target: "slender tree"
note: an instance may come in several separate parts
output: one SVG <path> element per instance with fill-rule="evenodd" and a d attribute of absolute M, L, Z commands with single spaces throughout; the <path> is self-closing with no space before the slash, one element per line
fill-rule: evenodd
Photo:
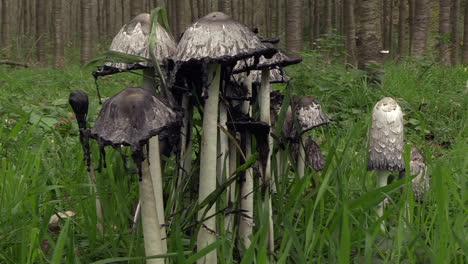
<path fill-rule="evenodd" d="M 287 18 L 286 35 L 286 46 L 288 50 L 295 51 L 302 51 L 303 39 L 303 23 L 302 19 L 303 19 L 302 13 L 303 5 L 303 0 L 287 0 Z"/>
<path fill-rule="evenodd" d="M 408 18 L 406 5 L 406 1 L 404 0 L 399 0 L 398 31 L 398 53 L 399 57 L 401 57 L 406 56 L 407 52 L 407 18 Z"/>
<path fill-rule="evenodd" d="M 439 0 L 439 43 L 438 47 L 439 51 L 439 58 L 441 62 L 446 65 L 450 65 L 450 58 L 451 60 L 450 54 L 449 43 L 450 29 L 451 31 L 450 24 L 450 18 L 451 0 Z"/>
<path fill-rule="evenodd" d="M 355 25 L 354 6 L 355 0 L 344 0 L 344 27 L 346 39 L 346 63 L 352 66 L 356 65 L 356 34 Z"/>
<path fill-rule="evenodd" d="M 42 64 L 46 63 L 47 52 L 46 48 L 46 44 L 48 40 L 48 36 L 46 20 L 47 14 L 46 9 L 41 1 L 36 1 L 36 15 L 37 13 L 36 22 L 36 34 L 37 32 L 36 41 L 36 48 L 37 60 Z"/>
<path fill-rule="evenodd" d="M 464 19 L 464 28 L 463 47 L 463 63 L 466 64 L 468 63 L 468 3 L 465 2 Z"/>
<path fill-rule="evenodd" d="M 92 58 L 92 52 L 93 46 L 91 26 L 91 8 L 92 4 L 91 0 L 82 0 L 81 3 L 81 23 L 82 21 L 81 28 L 81 59 L 80 61 L 82 65 Z"/>
<path fill-rule="evenodd" d="M 411 43 L 411 55 L 417 57 L 422 56 L 426 50 L 427 40 L 428 35 L 429 17 L 429 8 L 430 0 L 415 0 L 414 11 L 413 31 Z"/>
<path fill-rule="evenodd" d="M 366 71 L 372 74 L 380 74 L 379 68 L 382 66 L 382 56 L 380 52 L 382 50 L 381 23 L 381 11 L 382 11 L 379 0 L 358 0 L 359 28 L 358 26 L 357 34 L 358 68 Z"/>
<path fill-rule="evenodd" d="M 54 22 L 54 66 L 57 67 L 63 67 L 64 65 L 64 52 L 63 33 L 62 4 L 62 0 L 54 0 L 53 12 Z"/>
<path fill-rule="evenodd" d="M 7 0 L 3 0 L 0 4 L 1 4 L 1 15 L 2 15 L 0 19 L 1 27 L 1 48 L 6 48 L 9 46 L 10 42 L 10 27 L 8 11 L 9 12 L 8 6 L 8 2 Z"/>
<path fill-rule="evenodd" d="M 460 9 L 460 0 L 452 0 L 451 13 L 451 64 L 453 65 L 457 65 L 460 61 L 460 54 L 459 50 L 460 42 L 459 19 Z"/>
<path fill-rule="evenodd" d="M 408 0 L 408 15 L 409 31 L 408 55 L 412 55 L 412 50 L 411 52 L 414 32 L 414 28 L 415 22 L 414 24 L 415 16 L 415 0 Z"/>

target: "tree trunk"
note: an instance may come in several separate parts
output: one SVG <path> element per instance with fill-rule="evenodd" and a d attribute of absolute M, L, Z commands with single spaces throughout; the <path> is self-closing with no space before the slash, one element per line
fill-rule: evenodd
<path fill-rule="evenodd" d="M 407 45 L 406 40 L 407 28 L 406 19 L 407 17 L 405 0 L 399 0 L 399 11 L 398 32 L 398 54 L 400 58 L 407 55 Z"/>
<path fill-rule="evenodd" d="M 358 57 L 358 68 L 372 74 L 381 74 L 379 69 L 382 65 L 382 55 L 380 52 L 382 49 L 381 24 L 381 8 L 379 0 L 358 0 L 359 28 L 357 32 L 358 39 L 357 43 Z"/>
<path fill-rule="evenodd" d="M 415 0 L 414 12 L 413 31 L 411 43 L 411 55 L 417 57 L 421 57 L 426 50 L 427 38 L 428 34 L 429 18 L 429 8 L 430 0 Z"/>
<path fill-rule="evenodd" d="M 463 63 L 466 64 L 468 63 L 468 3 L 465 3 L 464 28 L 463 47 Z"/>
<path fill-rule="evenodd" d="M 450 58 L 449 42 L 450 30 L 450 18 L 451 0 L 439 0 L 439 11 L 440 9 L 439 18 L 439 58 L 441 62 L 446 65 L 450 65 Z"/>
<path fill-rule="evenodd" d="M 408 13 L 409 29 L 409 34 L 408 53 L 411 57 L 412 53 L 412 44 L 414 32 L 414 28 L 415 12 L 415 0 L 408 0 L 408 9 L 409 15 Z"/>
<path fill-rule="evenodd" d="M 320 36 L 320 28 L 321 14 L 320 12 L 321 0 L 315 0 L 314 15 L 314 40 L 312 44 L 313 45 L 313 49 L 316 49 L 317 47 L 317 41 Z"/>
<path fill-rule="evenodd" d="M 231 0 L 218 0 L 218 10 L 230 16 L 232 16 L 231 7 Z"/>
<path fill-rule="evenodd" d="M 302 14 L 303 0 L 288 0 L 287 5 L 287 18 L 286 35 L 286 46 L 288 50 L 293 51 L 302 51 L 303 39 L 303 28 L 302 24 L 303 24 L 302 20 L 303 18 Z"/>
<path fill-rule="evenodd" d="M 344 0 L 344 24 L 346 40 L 346 63 L 351 66 L 356 66 L 356 36 L 355 23 L 354 8 L 355 0 Z"/>
<path fill-rule="evenodd" d="M 2 3 L 2 18 L 0 19 L 2 36 L 1 43 L 1 48 L 7 48 L 10 44 L 10 34 L 11 28 L 10 30 L 9 8 L 9 4 L 7 0 L 3 0 Z"/>
<path fill-rule="evenodd" d="M 44 7 L 43 2 L 36 0 L 36 12 L 37 16 L 36 21 L 36 34 L 37 32 L 36 40 L 37 44 L 36 49 L 37 59 L 40 64 L 45 64 L 46 62 L 47 55 L 46 44 L 48 40 L 47 27 L 46 20 L 47 14 L 45 6 Z"/>
<path fill-rule="evenodd" d="M 130 7 L 131 17 L 133 18 L 139 14 L 143 12 L 143 4 L 142 0 L 131 0 L 130 3 Z"/>
<path fill-rule="evenodd" d="M 81 3 L 81 10 L 82 14 L 81 21 L 82 22 L 81 27 L 81 59 L 80 61 L 82 65 L 84 64 L 92 58 L 92 51 L 93 47 L 91 25 L 91 4 L 92 4 L 91 0 L 83 0 Z"/>
<path fill-rule="evenodd" d="M 452 0 L 451 15 L 451 23 L 452 27 L 451 31 L 451 64 L 453 65 L 457 65 L 460 61 L 460 56 L 459 49 L 460 43 L 459 22 L 460 4 L 460 0 Z"/>
<path fill-rule="evenodd" d="M 54 0 L 53 14 L 54 20 L 54 67 L 63 67 L 64 65 L 64 54 L 63 33 L 62 4 L 62 0 Z"/>

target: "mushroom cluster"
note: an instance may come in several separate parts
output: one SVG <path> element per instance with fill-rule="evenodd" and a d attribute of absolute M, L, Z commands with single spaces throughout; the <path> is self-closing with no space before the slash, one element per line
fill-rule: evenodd
<path fill-rule="evenodd" d="M 271 164 L 273 149 L 287 141 L 294 145 L 299 151 L 295 161 L 303 167 L 299 174 L 302 178 L 306 162 L 315 170 L 323 169 L 325 160 L 318 146 L 305 132 L 330 121 L 316 100 L 307 96 L 292 96 L 283 126 L 282 140 L 274 141 L 271 135 L 282 105 L 282 95 L 272 90 L 271 83 L 288 83 L 291 79 L 283 72 L 283 67 L 301 62 L 300 55 L 277 49 L 278 38 L 262 39 L 247 26 L 220 12 L 213 12 L 192 23 L 183 33 L 178 44 L 164 26 L 154 22 L 149 14 L 140 14 L 123 26 L 112 42 L 110 50 L 131 55 L 120 61 L 107 61 L 92 74 L 95 78 L 120 72 L 143 70 L 143 88 L 130 87 L 123 89 L 105 101 L 92 128 L 86 128 L 86 122 L 88 101 L 85 93 L 77 90 L 70 95 L 70 103 L 76 115 L 86 159 L 91 161 L 88 139 L 95 139 L 100 149 L 100 168 L 105 167 L 105 148 L 109 146 L 119 151 L 125 147 L 130 148 L 132 158 L 138 170 L 144 240 L 146 255 L 166 254 L 166 220 L 164 214 L 164 203 L 162 173 L 164 169 L 160 157 L 159 143 L 169 146 L 170 152 L 176 152 L 176 179 L 169 196 L 173 201 L 171 211 L 175 213 L 182 209 L 174 196 L 190 174 L 193 160 L 192 145 L 193 114 L 197 109 L 202 118 L 199 163 L 198 200 L 200 204 L 217 191 L 217 187 L 228 181 L 233 182 L 227 188 L 227 199 L 232 211 L 242 212 L 236 222 L 232 213 L 226 217 L 226 230 L 233 233 L 233 224 L 238 223 L 238 244 L 241 255 L 249 247 L 254 225 L 254 182 L 262 187 L 263 206 L 269 210 L 268 228 L 268 251 L 274 254 L 273 211 L 270 194 L 273 188 Z M 211 201 L 198 211 L 197 222 L 197 249 L 201 250 L 216 241 L 218 232 L 215 216 L 219 208 L 215 201 Z M 254 158 L 254 152 L 259 152 L 259 161 L 250 165 L 240 176 L 237 170 L 238 166 Z M 200 263 L 216 263 L 218 258 L 215 249 L 200 259 Z M 150 45 L 150 38 L 155 30 L 157 37 L 155 45 Z M 157 260 L 148 260 L 148 263 L 162 263 Z M 88 167 L 92 172 L 92 164 L 88 161 Z M 164 71 L 154 71 L 161 66 Z"/>

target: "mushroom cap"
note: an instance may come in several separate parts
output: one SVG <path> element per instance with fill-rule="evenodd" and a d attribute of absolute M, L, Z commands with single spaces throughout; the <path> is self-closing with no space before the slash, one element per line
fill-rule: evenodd
<path fill-rule="evenodd" d="M 412 181 L 412 186 L 414 197 L 416 201 L 422 201 L 426 192 L 430 189 L 430 179 L 427 173 L 427 168 L 424 157 L 416 147 L 413 147 L 411 151 L 410 170 L 411 176 L 416 176 Z"/>
<path fill-rule="evenodd" d="M 368 168 L 369 170 L 392 171 L 400 171 L 404 169 L 402 154 L 404 146 L 403 137 L 404 137 L 403 126 L 403 114 L 401 109 L 395 100 L 389 97 L 385 97 L 378 102 L 375 106 L 372 113 L 372 122 L 369 141 L 369 153 Z"/>
<path fill-rule="evenodd" d="M 325 159 L 317 143 L 309 136 L 307 136 L 303 143 L 304 145 L 306 162 L 316 171 L 320 171 L 324 169 L 325 165 Z M 292 150 L 294 154 L 295 157 L 298 157 L 299 153 L 299 142 L 297 142 L 292 144 Z"/>
<path fill-rule="evenodd" d="M 213 12 L 200 19 L 187 28 L 179 42 L 175 61 L 181 63 L 197 63 L 202 62 L 209 63 L 213 62 L 222 64 L 229 63 L 255 56 L 266 55 L 272 55 L 277 51 L 270 43 L 262 43 L 260 39 L 249 28 L 225 14 L 220 12 Z"/>
<path fill-rule="evenodd" d="M 269 71 L 270 75 L 270 83 L 287 83 L 291 80 L 289 76 L 287 76 L 285 72 L 281 69 L 275 68 L 276 69 L 272 69 Z M 260 84 L 261 82 L 261 70 L 253 70 L 249 72 L 252 76 L 252 83 L 255 84 Z M 242 83 L 243 78 L 244 78 L 243 74 L 233 74 L 234 78 L 238 83 Z"/>
<path fill-rule="evenodd" d="M 138 15 L 122 27 L 113 40 L 110 47 L 110 51 L 116 51 L 132 55 L 135 55 L 150 59 L 149 46 L 149 39 L 151 31 L 151 24 L 150 15 L 147 13 L 143 13 Z M 165 60 L 174 56 L 176 52 L 177 45 L 173 37 L 164 27 L 157 23 L 157 41 L 155 47 L 155 54 L 157 59 L 160 64 L 164 64 Z M 108 62 L 104 66 L 112 67 L 121 70 L 126 70 L 139 69 L 147 67 L 152 67 L 152 63 L 142 62 L 138 62 L 133 64 Z"/>
<path fill-rule="evenodd" d="M 285 67 L 290 65 L 299 63 L 302 61 L 302 57 L 295 53 L 290 52 L 282 50 L 277 50 L 279 51 L 270 58 L 266 58 L 265 56 L 260 57 L 258 62 L 255 61 L 255 58 L 251 58 L 247 60 L 243 61 L 238 61 L 234 68 L 233 73 L 237 73 L 252 70 L 271 69 L 279 67 Z"/>
<path fill-rule="evenodd" d="M 297 140 L 300 135 L 312 129 L 330 122 L 331 118 L 324 113 L 320 104 L 313 97 L 307 96 L 293 96 L 290 101 L 290 105 L 287 110 L 282 129 L 283 135 L 287 138 Z M 273 91 L 270 96 L 271 96 L 270 111 L 271 115 L 272 125 L 276 124 L 278 116 L 282 106 L 283 100 L 283 95 L 277 91 Z"/>
<path fill-rule="evenodd" d="M 146 144 L 151 137 L 158 135 L 162 137 L 168 136 L 180 125 L 180 118 L 177 112 L 169 107 L 165 99 L 151 91 L 140 88 L 127 88 L 105 101 L 93 128 L 90 130 L 90 136 L 98 141 L 102 145 L 110 145 L 116 147 L 123 145 L 129 146 L 134 150 L 141 149 L 142 146 Z"/>
<path fill-rule="evenodd" d="M 69 104 L 70 104 L 75 115 L 80 128 L 85 128 L 86 126 L 86 118 L 88 113 L 89 101 L 87 94 L 81 90 L 75 90 L 70 93 L 69 98 Z"/>
<path fill-rule="evenodd" d="M 423 201 L 424 195 L 430 188 L 430 179 L 427 173 L 427 168 L 424 157 L 421 153 L 419 149 L 413 146 L 411 150 L 410 163 L 410 176 L 416 176 L 412 181 L 412 188 L 415 201 Z M 405 175 L 405 171 L 400 171 L 400 178 L 403 178 Z"/>

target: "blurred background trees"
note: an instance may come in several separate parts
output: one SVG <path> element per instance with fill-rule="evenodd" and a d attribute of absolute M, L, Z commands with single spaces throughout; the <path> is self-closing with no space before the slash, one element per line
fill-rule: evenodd
<path fill-rule="evenodd" d="M 467 1 L 461 0 L 216 0 L 75 0 L 71 1 L 61 0 L 46 1 L 40 0 L 0 0 L 0 23 L 1 27 L 0 60 L 10 60 L 31 65 L 61 67 L 68 64 L 79 63 L 83 64 L 98 53 L 106 49 L 119 28 L 137 14 L 147 12 L 156 7 L 165 7 L 168 11 L 172 31 L 177 40 L 187 26 L 193 21 L 213 11 L 220 10 L 230 15 L 251 27 L 256 27 L 262 37 L 281 37 L 283 48 L 298 51 L 315 50 L 322 53 L 324 61 L 331 63 L 337 61 L 364 69 L 381 64 L 385 60 L 399 59 L 408 55 L 416 57 L 426 56 L 431 57 L 447 65 L 455 65 L 463 62 L 468 64 L 468 48 Z"/>

